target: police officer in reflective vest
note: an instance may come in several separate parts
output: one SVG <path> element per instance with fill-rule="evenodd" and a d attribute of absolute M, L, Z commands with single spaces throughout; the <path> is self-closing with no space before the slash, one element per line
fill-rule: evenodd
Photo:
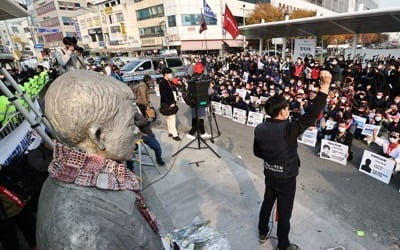
<path fill-rule="evenodd" d="M 296 244 L 290 243 L 289 239 L 290 223 L 294 200 L 296 187 L 296 178 L 299 172 L 300 162 L 297 150 L 297 139 L 308 127 L 313 125 L 326 104 L 326 100 L 332 76 L 328 71 L 321 71 L 321 88 L 314 101 L 306 110 L 304 115 L 295 120 L 289 121 L 289 104 L 283 96 L 276 95 L 268 99 L 265 108 L 266 111 L 271 118 L 265 122 L 258 125 L 255 130 L 255 135 L 253 148 L 255 156 L 264 160 L 265 189 L 264 200 L 261 208 L 259 220 L 259 239 L 261 243 L 267 241 L 270 233 L 268 224 L 270 215 L 276 199 L 277 200 L 278 224 L 277 230 L 278 242 L 278 250 L 295 250 L 300 249 Z"/>

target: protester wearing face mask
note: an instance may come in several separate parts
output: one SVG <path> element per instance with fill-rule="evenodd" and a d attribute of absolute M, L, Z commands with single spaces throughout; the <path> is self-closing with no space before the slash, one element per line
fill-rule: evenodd
<path fill-rule="evenodd" d="M 400 143 L 399 145 L 400 138 L 400 133 L 399 129 L 394 131 L 390 132 L 389 136 L 387 139 L 382 137 L 378 137 L 377 135 L 377 131 L 374 131 L 373 137 L 373 141 L 378 145 L 382 147 L 382 152 L 385 156 L 393 159 L 396 163 L 395 167 L 393 171 L 393 174 L 397 174 L 400 170 Z"/>
<path fill-rule="evenodd" d="M 264 160 L 265 190 L 264 200 L 261 208 L 259 220 L 259 241 L 262 243 L 267 241 L 269 236 L 269 218 L 276 199 L 279 205 L 277 207 L 279 216 L 278 227 L 278 250 L 295 250 L 300 248 L 289 241 L 290 222 L 293 206 L 296 187 L 296 176 L 298 175 L 300 162 L 297 152 L 297 138 L 302 133 L 310 126 L 314 124 L 315 120 L 322 110 L 326 103 L 326 99 L 332 77 L 329 72 L 323 71 L 321 74 L 322 87 L 315 100 L 314 105 L 310 106 L 306 113 L 298 119 L 289 121 L 289 104 L 283 97 L 279 95 L 269 98 L 266 104 L 265 109 L 267 113 L 272 119 L 258 125 L 255 130 L 254 147 L 254 155 Z"/>
<path fill-rule="evenodd" d="M 387 103 L 384 97 L 384 95 L 382 91 L 378 91 L 375 96 L 371 99 L 370 108 L 371 109 L 375 109 L 383 112 L 387 106 Z"/>
<path fill-rule="evenodd" d="M 353 154 L 351 150 L 353 138 L 353 134 L 348 131 L 346 120 L 342 120 L 338 122 L 337 127 L 331 130 L 323 130 L 323 134 L 326 135 L 330 135 L 331 137 L 331 141 L 334 141 L 348 146 L 348 155 L 347 160 L 350 161 L 353 159 Z"/>

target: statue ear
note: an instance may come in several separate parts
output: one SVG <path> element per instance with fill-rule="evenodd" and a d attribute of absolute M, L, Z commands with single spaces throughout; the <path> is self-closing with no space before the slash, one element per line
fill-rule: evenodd
<path fill-rule="evenodd" d="M 101 150 L 105 150 L 106 148 L 103 142 L 103 128 L 99 125 L 95 124 L 90 127 L 88 131 L 89 137 L 94 144 Z"/>

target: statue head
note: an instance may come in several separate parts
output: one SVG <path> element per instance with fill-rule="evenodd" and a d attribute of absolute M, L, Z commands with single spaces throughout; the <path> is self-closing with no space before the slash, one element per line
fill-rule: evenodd
<path fill-rule="evenodd" d="M 127 86 L 115 79 L 95 72 L 83 70 L 75 70 L 64 74 L 58 77 L 50 86 L 45 97 L 45 113 L 54 129 L 56 138 L 61 142 L 69 146 L 77 148 L 88 153 L 100 155 L 112 160 L 121 161 L 131 158 L 134 152 L 134 131 L 135 129 L 133 115 L 134 115 L 133 96 L 132 91 Z"/>

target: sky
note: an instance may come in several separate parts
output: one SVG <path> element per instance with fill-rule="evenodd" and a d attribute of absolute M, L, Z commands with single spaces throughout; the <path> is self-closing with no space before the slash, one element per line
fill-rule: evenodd
<path fill-rule="evenodd" d="M 400 0 L 378 0 L 379 8 L 387 8 L 400 7 Z"/>

